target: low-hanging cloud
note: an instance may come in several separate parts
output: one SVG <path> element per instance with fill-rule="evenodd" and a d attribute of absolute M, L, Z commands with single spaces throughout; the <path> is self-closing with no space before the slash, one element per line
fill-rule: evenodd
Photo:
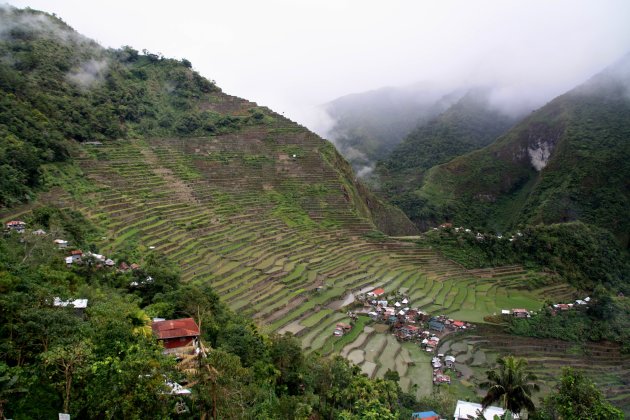
<path fill-rule="evenodd" d="M 517 107 L 535 107 L 570 89 L 600 71 L 630 50 L 630 3 L 626 0 L 537 0 L 506 2 L 493 0 L 425 2 L 364 0 L 360 4 L 350 0 L 304 0 L 297 2 L 282 0 L 198 3 L 194 8 L 173 8 L 171 3 L 140 0 L 132 2 L 116 0 L 90 2 L 90 9 L 76 7 L 74 0 L 7 0 L 16 5 L 33 7 L 56 13 L 80 32 L 115 48 L 125 45 L 162 52 L 169 57 L 187 57 L 202 75 L 215 80 L 225 92 L 243 97 L 269 107 L 311 128 L 323 120 L 313 116 L 319 105 L 348 94 L 390 86 L 405 86 L 420 81 L 458 85 L 498 86 L 494 102 Z M 208 21 L 207 16 L 221 16 L 220 20 Z"/>
<path fill-rule="evenodd" d="M 92 59 L 83 63 L 75 70 L 67 74 L 67 79 L 80 87 L 86 89 L 97 83 L 101 82 L 104 78 L 108 67 L 108 61 L 104 59 L 101 60 Z"/>

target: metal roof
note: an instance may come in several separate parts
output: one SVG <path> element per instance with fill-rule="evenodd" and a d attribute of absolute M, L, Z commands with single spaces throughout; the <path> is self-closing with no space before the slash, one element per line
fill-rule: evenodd
<path fill-rule="evenodd" d="M 152 323 L 152 330 L 158 337 L 158 339 L 167 339 L 185 337 L 195 337 L 200 335 L 199 328 L 196 323 L 192 318 L 183 318 L 183 319 L 159 321 Z"/>

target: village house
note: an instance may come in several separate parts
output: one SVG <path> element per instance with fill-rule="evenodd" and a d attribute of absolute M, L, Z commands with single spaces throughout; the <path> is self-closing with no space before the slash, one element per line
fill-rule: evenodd
<path fill-rule="evenodd" d="M 74 250 L 70 251 L 70 256 L 71 258 L 73 263 L 75 263 L 80 262 L 83 255 L 83 252 L 80 250 Z"/>
<path fill-rule="evenodd" d="M 19 233 L 24 233 L 26 227 L 26 223 L 22 221 L 18 220 L 13 220 L 6 223 L 6 229 L 10 231 L 13 231 Z"/>
<path fill-rule="evenodd" d="M 158 340 L 161 341 L 165 349 L 163 353 L 170 354 L 180 354 L 190 352 L 194 352 L 198 345 L 198 339 L 200 335 L 200 330 L 193 318 L 184 318 L 173 320 L 154 320 L 151 327 Z"/>
<path fill-rule="evenodd" d="M 446 368 L 453 368 L 456 360 L 454 356 L 449 356 L 451 355 L 447 356 L 444 358 Z"/>
<path fill-rule="evenodd" d="M 444 330 L 445 326 L 445 324 L 434 319 L 433 319 L 429 321 L 429 328 L 430 330 L 434 330 L 440 332 L 441 332 Z"/>
<path fill-rule="evenodd" d="M 67 248 L 68 245 L 68 241 L 61 239 L 56 239 L 52 242 L 56 245 L 58 249 L 63 249 Z"/>
<path fill-rule="evenodd" d="M 32 231 L 32 234 L 36 236 L 42 236 L 46 235 L 46 231 L 45 231 L 42 229 L 37 229 L 39 230 Z"/>
<path fill-rule="evenodd" d="M 519 318 L 526 318 L 530 316 L 529 311 L 528 311 L 525 309 L 513 309 L 512 312 L 512 316 Z"/>
<path fill-rule="evenodd" d="M 418 412 L 412 413 L 412 420 L 417 420 L 415 419 L 424 420 L 440 420 L 440 416 L 436 413 L 433 411 L 426 411 L 424 412 Z"/>
<path fill-rule="evenodd" d="M 61 297 L 55 297 L 53 301 L 53 306 L 56 307 L 64 307 L 62 308 L 70 307 L 75 309 L 75 313 L 79 316 L 83 316 L 84 312 L 88 305 L 88 299 L 61 300 Z"/>
<path fill-rule="evenodd" d="M 419 336 L 421 332 L 420 327 L 409 325 L 404 325 L 397 331 L 399 332 L 398 337 L 406 340 L 415 338 Z"/>
<path fill-rule="evenodd" d="M 91 256 L 92 257 L 96 260 L 100 262 L 104 262 L 106 259 L 105 255 L 93 253 L 88 251 L 87 254 L 87 256 Z"/>
<path fill-rule="evenodd" d="M 377 288 L 372 291 L 367 293 L 367 296 L 375 298 L 377 298 L 384 294 L 385 292 L 386 291 L 382 288 Z"/>
<path fill-rule="evenodd" d="M 333 335 L 338 336 L 342 336 L 346 333 L 350 331 L 352 328 L 352 326 L 348 324 L 344 323 L 337 323 Z"/>
<path fill-rule="evenodd" d="M 53 302 L 53 306 L 58 307 L 69 307 L 67 306 L 73 307 L 76 309 L 86 309 L 88 304 L 88 299 L 77 299 L 64 301 L 59 298 L 60 297 L 55 297 Z"/>
<path fill-rule="evenodd" d="M 441 370 L 437 369 L 434 372 L 433 378 L 433 382 L 435 385 L 439 385 L 445 383 L 449 385 L 450 385 L 451 381 L 451 380 L 450 376 L 444 374 Z"/>
<path fill-rule="evenodd" d="M 467 420 L 470 418 L 478 418 L 478 413 L 481 413 L 486 420 L 493 420 L 495 416 L 501 417 L 506 412 L 503 408 L 495 406 L 488 406 L 484 411 L 481 404 L 465 401 L 458 400 L 454 414 L 453 420 Z M 521 418 L 517 414 L 513 414 L 513 418 L 517 419 Z"/>
<path fill-rule="evenodd" d="M 451 322 L 451 325 L 457 329 L 465 329 L 465 322 L 456 320 L 455 320 Z"/>

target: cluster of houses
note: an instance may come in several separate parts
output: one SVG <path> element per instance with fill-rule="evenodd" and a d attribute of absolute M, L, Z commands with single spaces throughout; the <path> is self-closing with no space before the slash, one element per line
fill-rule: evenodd
<path fill-rule="evenodd" d="M 527 318 L 531 317 L 531 314 L 529 310 L 523 309 L 517 308 L 519 309 L 513 309 L 509 310 L 503 309 L 500 313 L 504 316 L 512 316 L 518 318 Z"/>
<path fill-rule="evenodd" d="M 502 239 L 504 238 L 502 234 L 490 235 L 492 234 L 484 234 L 480 232 L 473 233 L 472 229 L 461 227 L 453 227 L 452 223 L 444 223 L 436 227 L 432 230 L 447 229 L 452 229 L 455 233 L 463 232 L 471 235 L 475 235 L 476 241 L 483 241 L 486 237 L 490 236 L 494 236 L 498 239 Z M 524 235 L 518 231 L 508 239 L 511 242 Z"/>
<path fill-rule="evenodd" d="M 115 267 L 115 262 L 111 259 L 101 254 L 93 253 L 89 251 L 84 253 L 84 252 L 78 249 L 73 249 L 69 251 L 69 255 L 64 258 L 65 262 L 68 267 L 72 266 L 74 264 L 80 264 L 84 262 L 88 258 L 95 263 L 97 268 L 106 267 Z M 54 241 L 61 250 L 67 248 L 67 241 L 58 239 Z"/>
<path fill-rule="evenodd" d="M 95 263 L 96 268 L 108 267 L 112 268 L 116 266 L 115 261 L 101 254 L 89 252 L 84 252 L 79 249 L 73 249 L 69 251 L 68 256 L 63 257 L 68 267 L 72 266 L 74 264 L 81 264 L 88 258 Z M 117 270 L 120 272 L 136 271 L 142 267 L 136 263 L 129 264 L 123 261 L 118 265 Z M 66 249 L 68 242 L 57 238 L 54 242 L 57 244 L 59 249 Z M 150 282 L 153 280 L 148 277 L 146 281 Z"/>
<path fill-rule="evenodd" d="M 585 297 L 584 299 L 580 299 L 576 300 L 572 303 L 560 303 L 551 305 L 552 313 L 555 314 L 561 311 L 567 311 L 576 308 L 582 307 L 586 307 L 590 303 L 591 299 L 590 297 Z"/>
<path fill-rule="evenodd" d="M 450 369 L 455 371 L 455 362 L 456 360 L 454 356 L 448 355 L 439 354 L 432 358 L 431 362 L 433 369 L 433 384 L 436 385 L 446 384 L 450 385 L 451 381 L 451 377 L 445 373 L 446 369 Z"/>
<path fill-rule="evenodd" d="M 377 288 L 372 291 L 367 293 L 364 302 L 365 307 L 369 309 L 367 313 L 372 320 L 379 322 L 386 322 L 392 325 L 402 322 L 406 324 L 408 323 L 415 324 L 421 316 L 426 316 L 425 312 L 410 308 L 408 298 L 404 297 L 392 304 L 384 298 L 385 290 L 382 288 Z"/>
<path fill-rule="evenodd" d="M 337 323 L 335 329 L 333 333 L 334 336 L 339 337 L 344 335 L 350 331 L 351 331 L 352 327 L 350 324 L 342 323 Z"/>
<path fill-rule="evenodd" d="M 399 341 L 409 341 L 416 342 L 428 352 L 434 352 L 437 348 L 440 339 L 438 335 L 442 336 L 447 333 L 472 327 L 472 325 L 462 321 L 451 319 L 444 315 L 432 316 L 417 308 L 411 308 L 408 298 L 403 296 L 392 305 L 385 298 L 385 289 L 377 288 L 366 294 L 364 305 L 369 316 L 375 321 L 389 324 L 394 334 Z"/>
<path fill-rule="evenodd" d="M 506 410 L 497 406 L 489 406 L 484 409 L 481 404 L 467 401 L 458 400 L 453 417 L 454 420 L 463 420 L 478 419 L 493 420 L 496 418 L 502 418 L 505 414 Z M 435 412 L 433 411 L 426 411 L 422 412 L 416 412 L 412 413 L 411 420 L 441 420 L 445 419 Z M 521 418 L 516 414 L 512 414 L 511 418 L 516 419 Z"/>
<path fill-rule="evenodd" d="M 552 314 L 556 314 L 559 312 L 566 311 L 570 310 L 574 308 L 585 307 L 590 303 L 591 299 L 590 297 L 586 297 L 583 299 L 578 299 L 571 303 L 564 303 L 552 304 L 551 307 Z M 511 316 L 517 318 L 529 318 L 536 313 L 527 310 L 518 308 L 520 309 L 510 309 L 512 310 L 503 309 L 500 314 L 507 317 Z"/>

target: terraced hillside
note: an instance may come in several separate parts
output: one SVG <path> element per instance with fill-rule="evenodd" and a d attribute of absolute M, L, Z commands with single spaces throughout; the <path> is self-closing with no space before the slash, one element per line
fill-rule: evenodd
<path fill-rule="evenodd" d="M 485 380 L 485 371 L 492 366 L 498 357 L 509 354 L 527 358 L 531 371 L 537 375 L 541 382 L 543 392 L 555 385 L 563 367 L 571 367 L 584 371 L 613 404 L 623 409 L 626 415 L 630 415 L 630 356 L 621 354 L 619 345 L 614 343 L 588 343 L 584 345 L 552 339 L 536 339 L 503 334 L 495 328 L 483 327 L 471 334 L 463 334 L 450 336 L 440 344 L 439 352 L 454 355 L 461 369 L 468 376 L 467 381 L 476 385 Z"/>
<path fill-rule="evenodd" d="M 366 290 L 377 285 L 389 292 L 405 292 L 413 305 L 432 312 L 449 313 L 454 317 L 472 321 L 482 321 L 484 316 L 509 307 L 540 308 L 543 296 L 525 289 L 532 274 L 517 266 L 491 270 L 467 271 L 430 249 L 419 248 L 413 243 L 381 238 L 372 241 L 367 235 L 374 231 L 371 223 L 356 213 L 336 172 L 320 158 L 322 142 L 314 136 L 281 128 L 271 132 L 252 130 L 247 132 L 202 139 L 159 139 L 109 143 L 98 146 L 84 145 L 76 151 L 84 175 L 63 171 L 55 173 L 60 185 L 70 186 L 67 192 L 50 194 L 47 199 L 81 211 L 109 231 L 100 247 L 104 253 L 131 244 L 165 253 L 180 266 L 185 281 L 210 283 L 232 308 L 254 317 L 269 330 L 290 331 L 301 337 L 305 349 L 326 354 L 339 352 L 358 363 L 369 375 L 382 377 L 390 367 L 400 373 L 402 386 L 421 395 L 430 391 L 430 372 L 426 358 L 415 345 L 398 343 L 380 332 L 372 333 L 361 316 L 353 331 L 340 339 L 331 335 L 336 322 L 349 322 L 343 307 L 353 301 L 350 291 Z M 565 286 L 556 284 L 556 294 L 572 292 Z"/>
<path fill-rule="evenodd" d="M 482 321 L 483 317 L 506 307 L 539 308 L 543 300 L 538 294 L 524 289 L 530 274 L 515 266 L 516 276 L 486 275 L 467 271 L 429 249 L 422 249 L 411 243 L 382 238 L 372 239 L 374 227 L 369 220 L 359 214 L 344 179 L 326 160 L 337 153 L 318 137 L 294 125 L 278 124 L 273 128 L 250 127 L 237 133 L 197 139 L 159 139 L 110 142 L 99 146 L 84 145 L 75 150 L 83 175 L 62 169 L 50 172 L 68 192 L 50 195 L 59 205 L 78 209 L 107 229 L 107 237 L 100 246 L 105 253 L 129 243 L 163 252 L 181 267 L 184 281 L 209 282 L 230 306 L 253 316 L 272 331 L 285 327 L 298 334 L 322 327 L 323 323 L 309 323 L 310 317 L 342 308 L 348 292 L 379 285 L 389 292 L 402 290 L 412 297 L 415 306 L 472 321 Z"/>
<path fill-rule="evenodd" d="M 346 307 L 354 302 L 353 293 L 383 286 L 387 294 L 403 293 L 410 298 L 410 306 L 471 322 L 483 322 L 484 316 L 515 307 L 538 310 L 546 298 L 573 298 L 574 290 L 549 278 L 547 287 L 531 291 L 531 284 L 541 284 L 540 275 L 516 266 L 469 271 L 434 250 L 406 240 L 387 237 L 377 232 L 370 218 L 370 196 L 361 194 L 337 160 L 341 159 L 331 145 L 300 127 L 278 118 L 274 124 L 245 126 L 236 132 L 201 138 L 161 138 L 105 142 L 101 145 L 79 144 L 73 152 L 76 164 L 57 164 L 46 167 L 46 179 L 57 186 L 39 201 L 78 210 L 107 231 L 98 246 L 105 254 L 130 246 L 149 252 L 163 252 L 181 268 L 183 281 L 210 284 L 233 309 L 255 318 L 266 331 L 292 332 L 302 339 L 304 350 L 323 354 L 340 353 L 361 366 L 368 375 L 381 378 L 389 368 L 399 372 L 403 389 L 423 395 L 431 391 L 431 373 L 427 357 L 412 343 L 399 343 L 360 315 L 351 332 L 340 338 L 332 335 L 336 322 L 349 322 Z M 238 103 L 214 105 L 222 112 L 241 112 Z M 29 206 L 0 216 L 11 219 Z"/>

